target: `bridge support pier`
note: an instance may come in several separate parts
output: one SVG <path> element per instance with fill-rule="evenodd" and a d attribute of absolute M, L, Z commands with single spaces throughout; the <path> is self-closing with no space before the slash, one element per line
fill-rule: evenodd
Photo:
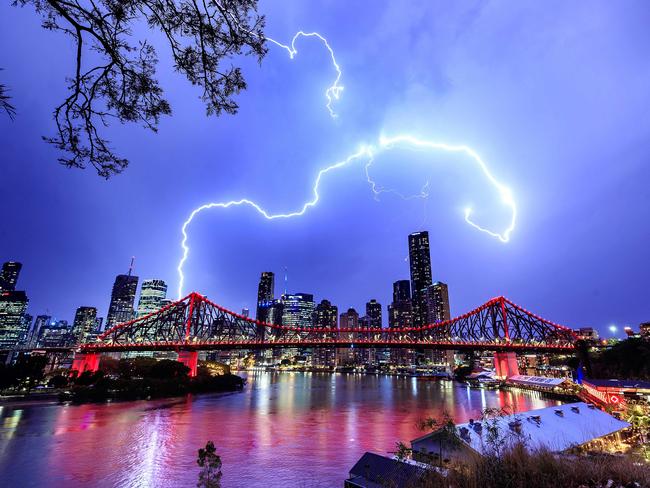
<path fill-rule="evenodd" d="M 496 374 L 498 377 L 506 379 L 519 373 L 516 352 L 495 352 L 494 358 Z"/>
<path fill-rule="evenodd" d="M 190 369 L 189 374 L 190 377 L 197 377 L 198 351 L 179 351 L 177 361 L 185 365 Z"/>
<path fill-rule="evenodd" d="M 80 375 L 86 371 L 95 372 L 99 370 L 100 356 L 98 353 L 75 353 L 74 356 L 72 365 L 70 370 L 76 370 L 78 375 Z"/>

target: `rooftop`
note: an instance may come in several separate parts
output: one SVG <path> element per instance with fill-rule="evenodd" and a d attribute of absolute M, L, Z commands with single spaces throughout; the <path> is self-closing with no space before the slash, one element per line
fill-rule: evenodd
<path fill-rule="evenodd" d="M 348 485 L 369 488 L 379 488 L 387 486 L 398 488 L 408 486 L 415 479 L 423 475 L 425 470 L 415 465 L 399 461 L 395 459 L 368 452 L 366 452 L 351 469 L 349 474 Z"/>
<path fill-rule="evenodd" d="M 629 380 L 611 379 L 584 379 L 582 383 L 587 383 L 593 386 L 598 387 L 617 388 L 640 389 L 645 389 L 650 390 L 650 382 L 648 381 Z"/>
<path fill-rule="evenodd" d="M 498 433 L 498 439 L 502 439 L 506 445 L 522 442 L 530 449 L 547 448 L 555 452 L 560 452 L 621 430 L 631 426 L 627 422 L 623 422 L 600 410 L 583 402 L 577 402 L 499 417 L 493 419 L 456 425 L 456 433 L 465 444 L 480 454 L 490 454 L 494 443 L 487 442 L 488 432 L 496 428 Z M 434 447 L 435 432 L 412 441 L 413 450 L 427 449 L 431 451 Z"/>
<path fill-rule="evenodd" d="M 548 387 L 552 388 L 560 385 L 568 381 L 566 378 L 554 378 L 538 376 L 514 375 L 507 379 L 508 382 L 531 385 L 535 386 Z"/>

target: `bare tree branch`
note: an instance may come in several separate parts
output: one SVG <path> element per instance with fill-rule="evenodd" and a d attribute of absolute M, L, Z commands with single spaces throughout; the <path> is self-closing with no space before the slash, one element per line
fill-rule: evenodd
<path fill-rule="evenodd" d="M 0 84 L 0 110 L 5 111 L 8 116 L 13 120 L 16 114 L 16 110 L 14 106 L 10 102 L 11 98 L 8 94 L 8 90 L 5 84 Z"/>
<path fill-rule="evenodd" d="M 223 69 L 223 62 L 239 55 L 255 55 L 260 63 L 267 51 L 263 31 L 265 18 L 257 14 L 257 0 L 14 0 L 14 5 L 32 5 L 42 17 L 44 28 L 63 32 L 72 38 L 75 46 L 75 76 L 68 80 L 69 96 L 53 110 L 57 133 L 44 139 L 64 152 L 58 161 L 69 167 L 84 168 L 90 163 L 101 176 L 107 178 L 122 171 L 128 164 L 128 160 L 117 156 L 99 130 L 113 121 L 138 123 L 155 132 L 162 116 L 171 114 L 171 108 L 156 77 L 157 54 L 154 48 L 146 39 L 133 42 L 132 29 L 138 22 L 146 22 L 149 27 L 163 33 L 169 45 L 175 69 L 184 74 L 192 84 L 200 86 L 208 115 L 235 114 L 239 108 L 233 97 L 247 86 L 239 68 L 231 65 Z M 0 84 L 0 103 L 6 102 L 4 88 Z M 0 105 L 13 116 L 13 106 Z"/>

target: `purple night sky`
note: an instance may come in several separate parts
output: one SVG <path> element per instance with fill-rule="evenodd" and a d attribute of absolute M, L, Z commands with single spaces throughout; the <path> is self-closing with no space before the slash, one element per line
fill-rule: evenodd
<path fill-rule="evenodd" d="M 365 143 L 375 143 L 381 135 L 409 134 L 432 141 L 469 145 L 479 153 L 497 179 L 511 189 L 518 206 L 518 223 L 506 245 L 464 223 L 463 206 L 472 202 L 481 225 L 502 232 L 510 218 L 493 187 L 466 157 L 400 150 L 378 156 L 372 168 L 375 181 L 405 194 L 417 194 L 427 180 L 431 198 L 403 201 L 388 192 L 376 200 L 365 179 L 363 160 L 326 175 L 320 187 L 321 202 L 302 217 L 268 222 L 250 208 L 215 209 L 202 213 L 190 225 L 185 291 L 195 290 L 232 309 L 253 308 L 260 271 L 276 271 L 276 295 L 283 291 L 283 268 L 288 267 L 288 291 L 312 293 L 345 309 L 352 306 L 361 311 L 370 297 L 388 305 L 393 280 L 408 278 L 407 234 L 421 229 L 430 231 L 433 278 L 449 284 L 452 315 L 460 314 L 500 294 L 549 319 L 571 327 L 594 326 L 605 335 L 610 324 L 635 326 L 650 319 L 650 147 L 650 56 L 650 5 L 647 1 L 537 2 L 432 2 L 427 0 L 404 5 L 388 1 L 261 2 L 260 8 L 267 16 L 266 35 L 287 44 L 297 30 L 317 31 L 327 37 L 342 68 L 344 91 L 333 107 L 339 117 L 329 117 L 324 92 L 335 76 L 326 49 L 314 39 L 299 39 L 295 60 L 273 44 L 260 67 L 251 59 L 242 60 L 249 87 L 239 98 L 240 114 L 206 119 L 199 91 L 171 69 L 165 45 L 157 35 L 146 34 L 159 49 L 159 76 L 175 114 L 163 120 L 157 135 L 133 125 L 110 127 L 107 134 L 117 152 L 131 160 L 130 168 L 107 182 L 91 171 L 68 170 L 56 163 L 57 151 L 40 140 L 53 132 L 52 109 L 65 97 L 65 77 L 71 75 L 74 58 L 72 42 L 63 35 L 43 30 L 33 9 L 0 5 L 0 81 L 9 86 L 18 114 L 15 121 L 0 115 L 0 183 L 4 211 L 0 231 L 0 261 L 17 260 L 24 264 L 18 287 L 28 291 L 31 315 L 46 313 L 71 321 L 78 305 L 96 306 L 105 317 L 115 274 L 126 272 L 132 255 L 139 278 L 163 278 L 176 297 L 182 222 L 200 204 L 250 197 L 271 212 L 294 211 L 310 198 L 317 170 L 346 158 Z"/>

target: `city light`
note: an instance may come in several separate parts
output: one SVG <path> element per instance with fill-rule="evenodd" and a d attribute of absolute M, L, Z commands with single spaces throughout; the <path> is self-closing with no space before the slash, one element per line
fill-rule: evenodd
<path fill-rule="evenodd" d="M 616 334 L 618 330 L 617 326 L 613 324 L 609 326 L 609 330 L 612 334 Z"/>

